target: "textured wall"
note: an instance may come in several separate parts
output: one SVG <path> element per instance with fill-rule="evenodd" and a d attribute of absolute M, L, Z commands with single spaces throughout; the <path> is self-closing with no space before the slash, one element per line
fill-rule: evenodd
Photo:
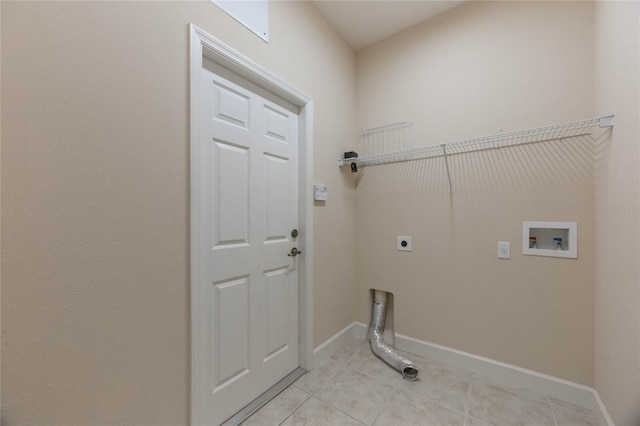
<path fill-rule="evenodd" d="M 369 317 L 369 288 L 379 288 L 395 292 L 395 332 L 589 385 L 593 385 L 594 306 L 593 191 L 593 148 L 585 141 L 567 140 L 454 156 L 449 159 L 454 192 L 448 194 L 444 161 L 440 158 L 364 168 L 358 183 L 358 318 L 365 323 Z M 593 4 L 578 2 L 469 2 L 361 51 L 357 55 L 357 95 L 359 124 L 368 127 L 399 121 L 413 121 L 408 140 L 412 146 L 427 145 L 593 117 Z M 522 221 L 578 221 L 578 260 L 522 255 Z M 396 235 L 412 235 L 413 253 L 395 251 Z M 497 260 L 497 241 L 511 241 L 512 259 Z"/>
<path fill-rule="evenodd" d="M 208 2 L 2 2 L 2 413 L 4 424 L 188 424 L 189 415 L 189 142 L 188 24 L 192 22 L 315 98 L 315 177 L 330 187 L 330 201 L 316 209 L 315 337 L 317 344 L 355 320 L 354 242 L 355 206 L 352 183 L 343 179 L 334 163 L 339 153 L 355 143 L 355 55 L 308 2 L 272 2 L 270 11 L 271 39 L 268 45 Z"/>
<path fill-rule="evenodd" d="M 598 113 L 616 112 L 614 132 L 599 151 L 596 160 L 595 239 L 597 249 L 595 263 L 596 326 L 595 331 L 595 386 L 617 426 L 640 425 L 640 168 L 640 53 L 640 4 L 636 2 L 596 2 L 595 7 L 595 108 Z"/>

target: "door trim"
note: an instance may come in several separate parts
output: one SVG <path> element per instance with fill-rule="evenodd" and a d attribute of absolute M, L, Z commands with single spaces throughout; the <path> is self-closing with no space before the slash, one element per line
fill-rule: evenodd
<path fill-rule="evenodd" d="M 311 189 L 313 184 L 313 99 L 287 83 L 264 68 L 194 25 L 190 23 L 190 138 L 191 164 L 195 164 L 194 159 L 198 157 L 195 140 L 198 135 L 200 73 L 204 57 L 291 103 L 299 108 L 298 153 L 298 184 L 299 198 L 298 211 L 300 235 L 298 241 L 303 253 L 298 259 L 299 277 L 299 343 L 298 351 L 299 367 L 310 371 L 312 367 L 313 356 L 313 202 Z M 200 418 L 199 414 L 203 411 L 198 402 L 202 400 L 197 393 L 195 384 L 198 373 L 194 368 L 198 363 L 199 348 L 196 336 L 200 326 L 199 321 L 202 317 L 196 308 L 201 296 L 196 285 L 201 262 L 196 249 L 199 236 L 196 230 L 198 226 L 196 212 L 201 208 L 200 189 L 196 187 L 195 171 L 191 167 L 191 215 L 190 246 L 191 272 L 190 277 L 191 299 L 191 321 L 190 325 L 191 339 L 191 423 Z"/>

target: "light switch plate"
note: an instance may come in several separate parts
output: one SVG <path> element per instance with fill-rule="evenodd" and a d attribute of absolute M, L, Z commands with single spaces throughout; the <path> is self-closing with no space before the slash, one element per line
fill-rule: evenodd
<path fill-rule="evenodd" d="M 314 185 L 314 200 L 319 201 L 326 201 L 328 197 L 328 190 L 327 186 L 323 185 Z"/>
<path fill-rule="evenodd" d="M 511 255 L 510 254 L 510 242 L 498 242 L 498 258 L 509 259 L 510 259 Z"/>

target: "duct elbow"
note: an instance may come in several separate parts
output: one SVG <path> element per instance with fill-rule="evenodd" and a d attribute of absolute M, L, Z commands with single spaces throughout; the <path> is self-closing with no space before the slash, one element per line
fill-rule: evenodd
<path fill-rule="evenodd" d="M 408 359 L 399 354 L 394 348 L 385 343 L 382 336 L 386 319 L 387 300 L 387 296 L 386 292 L 375 290 L 373 313 L 370 329 L 368 335 L 372 351 L 380 358 L 392 367 L 400 372 L 404 378 L 411 380 L 418 380 L 418 370 L 414 364 Z"/>

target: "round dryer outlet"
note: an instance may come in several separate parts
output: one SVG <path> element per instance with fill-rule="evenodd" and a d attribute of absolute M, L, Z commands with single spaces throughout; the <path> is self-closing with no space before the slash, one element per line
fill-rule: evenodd
<path fill-rule="evenodd" d="M 397 236 L 397 250 L 400 251 L 412 251 L 412 243 L 411 236 Z"/>

